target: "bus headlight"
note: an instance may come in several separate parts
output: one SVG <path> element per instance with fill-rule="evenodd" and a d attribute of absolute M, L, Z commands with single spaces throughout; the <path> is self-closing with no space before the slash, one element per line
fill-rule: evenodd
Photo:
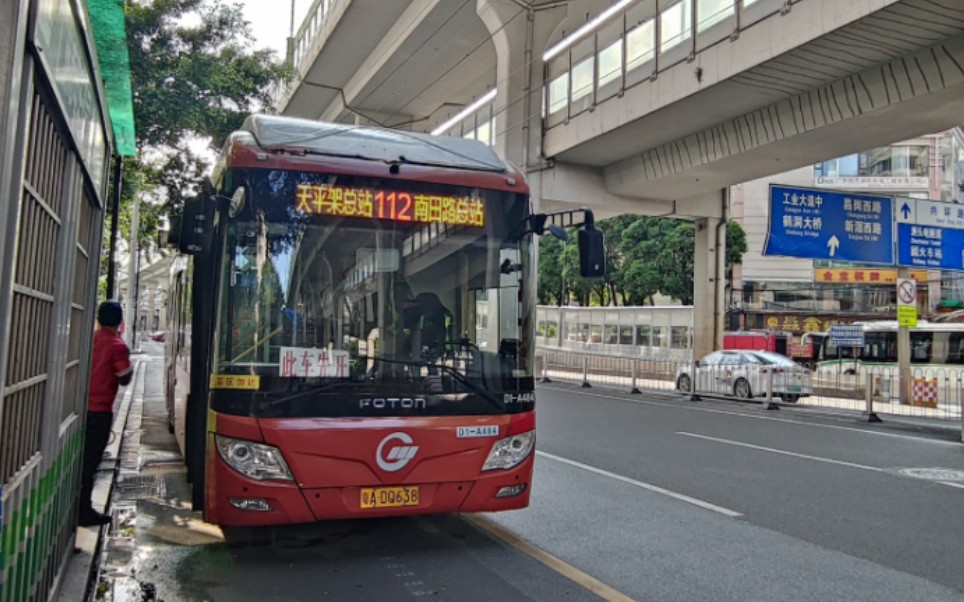
<path fill-rule="evenodd" d="M 220 456 L 227 464 L 240 473 L 255 480 L 293 480 L 292 475 L 279 449 L 273 446 L 236 439 L 216 434 L 216 445 Z"/>
<path fill-rule="evenodd" d="M 499 469 L 509 469 L 518 465 L 530 455 L 534 446 L 535 438 L 535 430 L 504 438 L 495 442 L 482 469 L 484 471 Z"/>

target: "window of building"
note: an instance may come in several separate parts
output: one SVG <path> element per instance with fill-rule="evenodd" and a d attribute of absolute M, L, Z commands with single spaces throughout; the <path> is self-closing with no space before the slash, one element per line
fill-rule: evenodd
<path fill-rule="evenodd" d="M 643 23 L 626 33 L 626 68 L 627 72 L 631 71 L 653 60 L 654 52 L 654 20 L 650 20 Z"/>
<path fill-rule="evenodd" d="M 617 80 L 620 76 L 622 65 L 622 40 L 621 38 L 600 51 L 598 55 L 598 79 L 597 86 L 601 87 L 613 81 Z"/>
<path fill-rule="evenodd" d="M 660 52 L 666 52 L 683 42 L 691 36 L 691 19 L 690 15 L 691 5 L 690 0 L 683 0 L 665 10 L 659 15 L 660 21 Z"/>

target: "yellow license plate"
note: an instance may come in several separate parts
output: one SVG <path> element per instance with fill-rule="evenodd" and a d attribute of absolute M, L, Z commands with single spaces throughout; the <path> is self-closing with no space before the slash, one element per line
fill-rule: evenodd
<path fill-rule="evenodd" d="M 360 494 L 360 505 L 362 509 L 390 508 L 393 507 L 416 506 L 419 504 L 419 486 L 397 486 L 395 487 L 362 488 Z"/>

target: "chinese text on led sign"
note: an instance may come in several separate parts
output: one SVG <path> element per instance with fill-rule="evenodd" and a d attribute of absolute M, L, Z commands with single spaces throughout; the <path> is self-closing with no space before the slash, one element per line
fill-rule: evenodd
<path fill-rule="evenodd" d="M 401 191 L 387 191 L 368 188 L 359 188 L 310 184 L 298 184 L 296 188 L 296 211 L 306 214 L 325 216 L 352 217 L 419 223 L 438 223 L 456 226 L 484 226 L 485 209 L 483 200 L 478 198 L 412 193 Z"/>

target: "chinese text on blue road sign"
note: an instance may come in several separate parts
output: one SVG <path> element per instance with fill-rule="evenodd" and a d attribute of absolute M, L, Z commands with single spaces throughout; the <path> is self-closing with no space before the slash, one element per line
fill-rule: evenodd
<path fill-rule="evenodd" d="M 897 198 L 897 209 L 898 237 L 898 265 L 902 266 L 964 271 L 964 205 L 960 205 L 928 200 L 905 198 Z"/>
<path fill-rule="evenodd" d="M 770 218 L 763 254 L 890 265 L 894 263 L 893 201 L 889 197 L 770 185 Z"/>
<path fill-rule="evenodd" d="M 848 324 L 831 325 L 829 333 L 830 340 L 830 344 L 837 347 L 862 347 L 864 344 L 864 334 L 862 325 Z"/>

